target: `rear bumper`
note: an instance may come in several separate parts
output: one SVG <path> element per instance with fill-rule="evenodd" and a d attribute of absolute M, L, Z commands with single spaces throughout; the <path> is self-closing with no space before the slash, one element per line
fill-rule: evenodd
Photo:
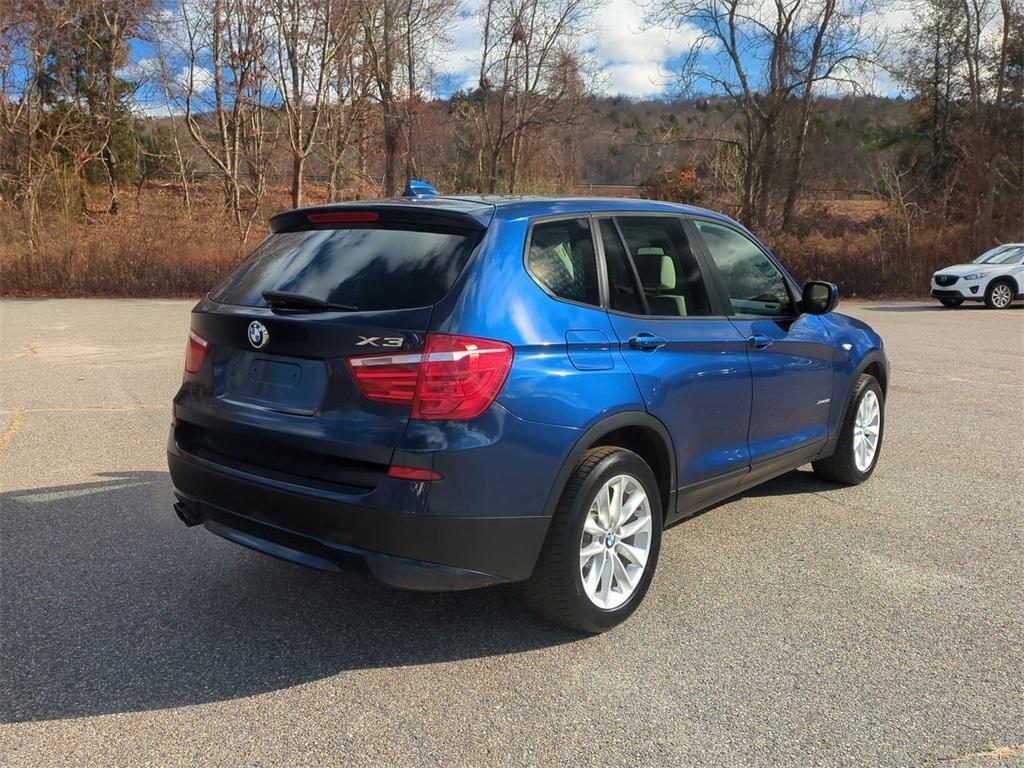
<path fill-rule="evenodd" d="M 381 581 L 400 588 L 427 590 L 458 590 L 526 579 L 530 574 L 547 531 L 549 519 L 541 516 L 519 517 L 483 517 L 445 516 L 384 511 L 314 490 L 310 495 L 271 480 L 219 467 L 173 448 L 168 453 L 169 468 L 178 502 L 178 515 L 191 524 L 201 523 L 210 531 L 242 545 L 299 564 L 333 571 L 364 564 Z"/>

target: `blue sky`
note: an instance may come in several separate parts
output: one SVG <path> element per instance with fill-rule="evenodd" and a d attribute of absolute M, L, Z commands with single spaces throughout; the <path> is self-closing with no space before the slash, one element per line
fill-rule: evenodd
<path fill-rule="evenodd" d="M 599 93 L 637 98 L 661 98 L 672 95 L 681 62 L 697 38 L 698 30 L 689 26 L 675 27 L 645 23 L 643 7 L 635 0 L 607 0 L 599 5 L 578 43 L 596 66 L 596 86 Z M 431 66 L 436 75 L 434 90 L 436 95 L 444 97 L 459 88 L 475 86 L 480 52 L 480 34 L 478 10 L 483 0 L 463 0 L 457 20 L 448 30 L 447 40 L 435 42 L 429 54 Z M 147 74 L 154 75 L 154 51 L 149 43 L 135 41 L 127 73 L 144 80 Z M 857 82 L 865 91 L 895 96 L 896 87 L 881 72 L 859 72 Z M 887 6 L 887 10 L 874 18 L 873 23 L 880 29 L 896 29 L 910 21 L 909 12 L 894 6 Z M 167 113 L 159 87 L 154 83 L 145 87 L 138 96 L 142 107 L 154 114 Z M 172 65 L 172 73 L 180 77 L 185 71 L 180 61 Z M 705 53 L 705 63 L 711 65 L 716 54 Z M 751 56 L 748 64 L 753 71 L 757 65 Z M 209 72 L 198 72 L 200 80 L 209 77 Z M 759 0 L 750 0 L 753 9 Z M 768 9 L 769 0 L 761 0 Z"/>
<path fill-rule="evenodd" d="M 645 24 L 641 7 L 633 0 L 608 0 L 601 4 L 590 21 L 581 46 L 593 58 L 598 70 L 598 87 L 604 94 L 637 97 L 659 97 L 667 94 L 676 66 L 694 40 L 693 30 L 676 31 L 668 28 Z M 438 67 L 443 83 L 439 91 L 475 83 L 480 35 L 477 11 L 481 0 L 464 0 L 460 21 L 450 29 L 450 45 Z"/>
<path fill-rule="evenodd" d="M 663 97 L 672 93 L 682 61 L 698 37 L 698 30 L 691 26 L 652 25 L 645 20 L 644 5 L 636 0 L 605 0 L 597 10 L 580 44 L 597 64 L 599 91 L 607 95 L 620 95 L 638 98 Z M 460 21 L 450 29 L 450 44 L 439 61 L 439 90 L 443 95 L 457 87 L 474 84 L 477 76 L 476 63 L 479 52 L 479 23 L 476 12 L 482 0 L 464 0 Z M 883 5 L 869 20 L 877 30 L 895 30 L 912 21 L 906 5 Z M 857 82 L 865 91 L 895 95 L 896 87 L 880 71 L 857 73 Z M 704 63 L 711 66 L 714 53 L 706 54 Z M 751 58 L 746 62 L 753 72 L 758 64 Z M 761 0 L 766 8 L 772 7 L 769 0 Z M 751 0 L 750 6 L 755 8 L 758 0 Z"/>

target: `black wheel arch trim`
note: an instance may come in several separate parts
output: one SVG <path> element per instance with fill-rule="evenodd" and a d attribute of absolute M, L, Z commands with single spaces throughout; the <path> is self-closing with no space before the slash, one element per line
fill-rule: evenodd
<path fill-rule="evenodd" d="M 663 517 L 669 515 L 673 508 L 677 485 L 677 473 L 675 449 L 668 428 L 659 420 L 646 411 L 626 411 L 609 415 L 585 430 L 577 440 L 558 472 L 544 509 L 544 516 L 548 518 L 552 516 L 572 473 L 588 449 L 592 447 L 604 436 L 619 429 L 630 427 L 640 427 L 648 429 L 657 434 L 668 454 L 669 478 L 667 497 L 663 502 L 669 502 L 662 511 Z M 657 472 L 657 468 L 652 467 L 652 471 Z"/>
<path fill-rule="evenodd" d="M 867 353 L 861 360 L 851 378 L 848 390 L 843 402 L 843 409 L 837 424 L 835 433 L 830 435 L 829 442 L 837 440 L 846 418 L 851 401 L 851 396 L 857 381 L 862 374 L 866 373 L 868 368 L 874 364 L 880 365 L 885 374 L 885 379 L 878 382 L 885 400 L 888 394 L 890 373 L 888 360 L 884 353 L 881 349 L 874 349 Z"/>
<path fill-rule="evenodd" d="M 1014 293 L 1014 298 L 1021 295 L 1024 288 L 1016 276 L 1007 274 L 993 278 L 988 285 L 993 285 L 997 282 L 1001 281 L 1010 283 Z"/>

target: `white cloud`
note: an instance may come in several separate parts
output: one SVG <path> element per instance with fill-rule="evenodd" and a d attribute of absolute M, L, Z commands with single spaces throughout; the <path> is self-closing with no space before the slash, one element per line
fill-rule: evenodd
<path fill-rule="evenodd" d="M 604 78 L 602 90 L 608 95 L 621 95 L 639 97 L 663 94 L 675 74 L 668 69 L 668 63 L 686 53 L 690 48 L 699 33 L 689 26 L 678 30 L 664 25 L 650 25 L 645 22 L 642 8 L 633 0 L 611 0 L 602 5 L 595 17 L 591 48 Z"/>
<path fill-rule="evenodd" d="M 596 62 L 599 87 L 603 94 L 640 97 L 663 94 L 675 74 L 668 69 L 667 63 L 687 52 L 697 33 L 691 28 L 675 30 L 665 26 L 650 27 L 645 23 L 643 10 L 635 0 L 610 0 L 601 5 L 587 25 L 590 29 L 583 46 Z M 475 88 L 481 44 L 480 0 L 468 0 L 458 20 L 448 31 L 450 46 L 438 64 L 438 69 L 449 86 L 455 88 Z"/>
<path fill-rule="evenodd" d="M 438 64 L 438 68 L 452 89 L 468 89 L 476 86 L 482 44 L 481 33 L 481 23 L 479 18 L 480 0 L 473 0 L 464 4 L 464 9 L 448 33 L 450 44 Z"/>
<path fill-rule="evenodd" d="M 195 94 L 201 95 L 207 93 L 213 89 L 214 83 L 214 78 L 213 71 L 209 68 L 197 65 L 192 68 L 192 85 Z M 179 71 L 175 80 L 175 86 L 182 91 L 187 91 L 189 83 L 189 67 L 185 66 Z"/>
<path fill-rule="evenodd" d="M 601 67 L 601 79 L 599 90 L 606 95 L 620 95 L 641 97 L 661 94 L 672 78 L 672 74 L 662 63 L 655 61 L 641 61 L 637 62 L 617 62 L 607 64 Z"/>
<path fill-rule="evenodd" d="M 919 43 L 920 34 L 914 31 L 919 22 L 912 4 L 882 4 L 866 14 L 864 20 L 866 32 L 877 41 L 885 41 L 889 46 Z M 910 95 L 907 84 L 898 82 L 879 62 L 851 72 L 850 79 L 864 92 L 883 96 Z M 982 41 L 993 42 L 1001 32 L 1000 17 L 997 4 L 988 5 L 989 13 L 982 18 Z M 848 84 L 839 83 L 835 89 L 840 92 L 849 92 L 853 88 Z"/>
<path fill-rule="evenodd" d="M 159 69 L 158 62 L 155 58 L 149 57 L 143 57 L 129 63 L 118 72 L 118 76 L 127 79 L 135 81 L 145 81 L 154 80 L 159 77 Z"/>

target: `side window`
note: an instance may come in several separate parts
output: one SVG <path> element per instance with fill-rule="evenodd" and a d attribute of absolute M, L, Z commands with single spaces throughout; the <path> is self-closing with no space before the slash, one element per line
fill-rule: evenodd
<path fill-rule="evenodd" d="M 577 302 L 600 306 L 595 252 L 588 218 L 579 218 L 537 223 L 533 228 L 527 255 L 527 267 L 534 278 L 556 296 Z"/>
<path fill-rule="evenodd" d="M 610 309 L 635 314 L 647 314 L 640 299 L 634 275 L 624 246 L 613 221 L 609 219 L 599 219 L 599 225 L 608 273 L 609 303 Z"/>
<path fill-rule="evenodd" d="M 742 234 L 728 227 L 701 220 L 693 221 L 702 237 L 709 253 L 724 278 L 735 315 L 741 316 L 777 316 L 794 314 L 794 307 L 783 274 L 765 254 L 758 245 Z"/>
<path fill-rule="evenodd" d="M 698 263 L 689 246 L 681 221 L 673 217 L 653 217 L 629 216 L 616 219 L 636 268 L 650 313 L 657 316 L 704 316 L 712 314 L 708 297 Z"/>

